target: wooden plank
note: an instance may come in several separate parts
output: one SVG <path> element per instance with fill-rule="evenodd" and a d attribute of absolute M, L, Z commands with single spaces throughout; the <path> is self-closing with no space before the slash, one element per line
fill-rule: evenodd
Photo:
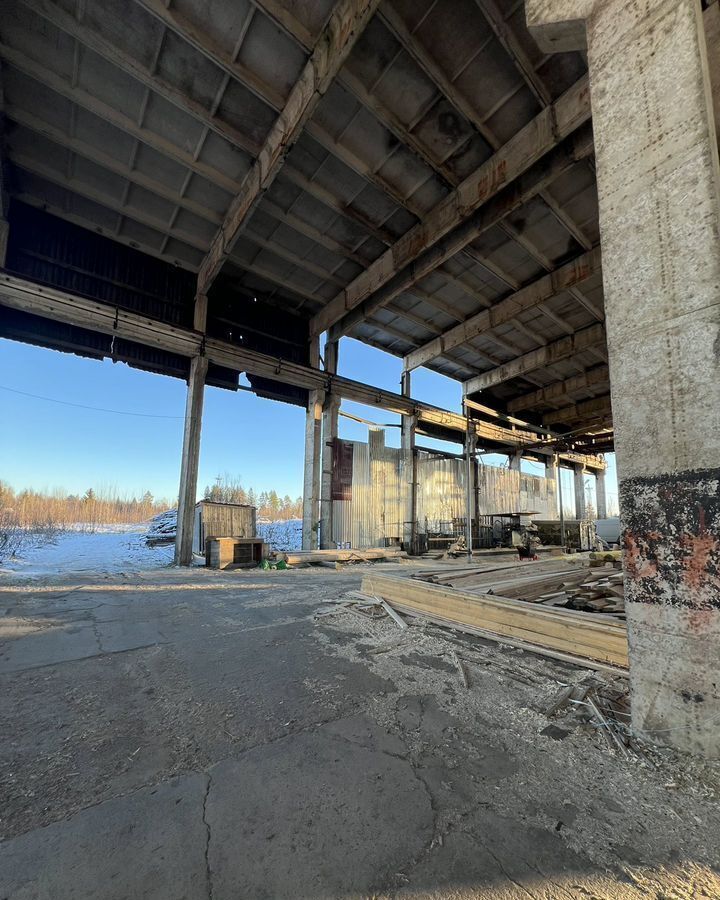
<path fill-rule="evenodd" d="M 0 304 L 48 318 L 166 350 L 191 358 L 199 354 L 203 343 L 203 336 L 197 332 L 175 326 L 60 290 L 39 285 L 29 280 L 2 273 L 0 277 Z M 307 366 L 274 357 L 220 339 L 208 338 L 204 340 L 204 352 L 210 362 L 238 371 L 242 371 L 311 390 L 327 391 L 330 385 L 336 395 L 369 406 L 377 407 L 402 415 L 416 415 L 420 431 L 424 425 L 440 427 L 463 435 L 467 427 L 467 420 L 463 415 L 436 407 L 419 400 Z M 510 447 L 537 442 L 537 435 L 479 420 L 471 420 L 479 441 L 485 445 L 493 441 Z M 606 464 L 598 457 L 568 452 L 560 454 L 562 460 L 580 463 L 592 470 L 605 470 Z M 542 449 L 535 447 L 533 452 L 542 454 Z M 549 454 L 553 452 L 549 447 L 545 452 Z"/>
<path fill-rule="evenodd" d="M 339 0 L 315 45 L 313 52 L 292 89 L 282 111 L 270 131 L 254 164 L 245 177 L 220 229 L 215 236 L 198 272 L 198 291 L 207 292 L 233 247 L 245 222 L 264 192 L 272 183 L 283 164 L 285 157 L 351 51 L 379 4 L 379 0 Z"/>
<path fill-rule="evenodd" d="M 517 600 L 503 599 L 490 595 L 472 594 L 455 589 L 448 589 L 407 579 L 380 574 L 364 576 L 362 587 L 363 591 L 381 596 L 397 608 L 414 611 L 416 615 L 438 616 L 461 627 L 470 626 L 492 632 L 497 635 L 525 641 L 556 651 L 589 658 L 625 668 L 628 664 L 627 633 L 624 624 L 620 622 L 599 621 L 596 615 L 576 611 L 537 607 Z"/>

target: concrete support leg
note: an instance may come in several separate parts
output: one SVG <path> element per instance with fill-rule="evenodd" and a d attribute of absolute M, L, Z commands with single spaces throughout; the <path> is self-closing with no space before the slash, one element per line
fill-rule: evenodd
<path fill-rule="evenodd" d="M 517 472 L 518 482 L 516 501 L 516 511 L 522 511 L 521 486 L 521 481 L 520 477 L 523 454 L 522 450 L 516 450 L 515 452 L 509 455 L 509 470 L 512 472 Z"/>
<path fill-rule="evenodd" d="M 598 471 L 596 474 L 596 511 L 597 519 L 607 519 L 607 504 L 605 471 Z"/>
<path fill-rule="evenodd" d="M 333 457 L 333 444 L 338 435 L 338 426 L 340 398 L 330 390 L 325 395 L 322 414 L 322 465 L 321 488 L 320 523 L 320 545 L 322 549 L 333 549 L 335 545 L 333 538 L 332 491 Z M 328 342 L 325 347 L 325 370 L 332 374 L 337 374 L 338 358 L 338 342 Z"/>
<path fill-rule="evenodd" d="M 527 21 L 546 49 L 568 49 L 584 38 L 588 50 L 596 153 L 607 335 L 625 553 L 625 588 L 631 667 L 632 726 L 636 734 L 713 758 L 720 754 L 720 497 L 720 203 L 718 196 L 720 173 L 700 0 L 655 0 L 651 3 L 629 3 L 624 0 L 526 0 Z"/>
<path fill-rule="evenodd" d="M 0 268 L 4 268 L 6 264 L 7 248 L 9 233 L 9 223 L 4 219 L 0 217 Z"/>
<path fill-rule="evenodd" d="M 559 472 L 557 456 L 553 455 L 545 458 L 545 477 L 547 481 L 553 483 L 549 491 L 554 499 L 554 505 L 550 509 L 550 518 L 559 517 L 560 512 L 560 508 L 558 496 L 558 490 Z"/>
<path fill-rule="evenodd" d="M 405 549 L 411 553 L 417 552 L 417 455 L 415 447 L 415 440 L 417 420 L 417 416 L 403 416 L 401 426 L 401 481 L 404 491 L 404 515 L 402 539 Z M 411 396 L 411 371 L 404 371 L 402 377 L 402 392 L 404 396 Z"/>
<path fill-rule="evenodd" d="M 587 507 L 585 484 L 585 471 L 583 465 L 574 465 L 574 481 L 575 511 L 576 519 L 581 520 L 586 519 L 588 510 Z"/>
<path fill-rule="evenodd" d="M 322 426 L 322 408 L 325 392 L 317 391 L 309 391 L 306 415 L 303 504 L 302 550 L 318 549 L 318 532 L 320 512 L 321 450 Z M 310 350 L 310 366 L 319 367 L 319 340 L 314 337 Z"/>
<path fill-rule="evenodd" d="M 191 565 L 195 506 L 196 500 L 204 391 L 208 362 L 205 357 L 196 357 L 191 360 L 186 405 L 179 497 L 178 502 L 175 559 L 176 565 L 185 566 Z"/>
<path fill-rule="evenodd" d="M 465 475 L 464 479 L 466 506 L 466 542 L 468 559 L 472 559 L 473 539 L 473 521 L 475 514 L 475 456 L 477 435 L 468 419 L 468 427 L 466 432 L 465 449 Z"/>

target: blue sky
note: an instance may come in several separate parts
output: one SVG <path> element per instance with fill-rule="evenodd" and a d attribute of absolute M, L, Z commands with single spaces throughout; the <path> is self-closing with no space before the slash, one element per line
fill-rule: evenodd
<path fill-rule="evenodd" d="M 63 488 L 72 494 L 106 485 L 136 496 L 150 489 L 157 497 L 175 498 L 177 492 L 186 387 L 182 380 L 146 373 L 106 360 L 102 362 L 0 339 L 0 397 L 4 424 L 0 452 L 0 478 L 16 488 Z M 302 491 L 304 411 L 298 407 L 257 398 L 249 392 L 206 389 L 199 480 L 199 492 L 221 472 L 241 477 L 245 486 L 297 497 Z M 340 374 L 398 392 L 402 360 L 350 339 L 343 339 L 340 349 Z M 413 372 L 412 391 L 414 397 L 458 412 L 461 408 L 461 384 L 424 369 Z M 399 418 L 383 410 L 343 402 L 343 411 L 382 424 L 399 423 Z M 340 417 L 340 437 L 366 441 L 367 426 Z M 419 437 L 419 443 L 455 451 L 458 447 Z M 387 444 L 399 446 L 399 428 L 387 429 Z M 613 458 L 608 487 L 610 493 L 616 492 Z M 60 404 L 52 400 L 92 407 L 87 409 Z M 527 470 L 542 474 L 542 466 L 529 466 Z M 25 394 L 52 399 L 43 400 Z"/>

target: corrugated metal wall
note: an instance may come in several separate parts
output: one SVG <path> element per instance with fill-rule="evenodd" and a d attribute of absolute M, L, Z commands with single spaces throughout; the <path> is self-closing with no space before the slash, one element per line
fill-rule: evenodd
<path fill-rule="evenodd" d="M 333 541 L 348 542 L 356 549 L 385 545 L 386 540 L 402 540 L 405 508 L 401 450 L 385 447 L 383 429 L 370 429 L 368 444 L 353 442 L 353 464 L 352 501 L 333 501 Z M 465 519 L 464 461 L 419 451 L 417 467 L 418 489 L 417 507 L 418 533 L 451 531 L 453 520 Z M 478 513 L 482 515 L 516 512 L 536 512 L 539 518 L 554 519 L 558 517 L 554 481 L 508 469 L 477 463 Z"/>
<path fill-rule="evenodd" d="M 337 542 L 350 542 L 352 547 L 359 548 L 383 546 L 386 539 L 402 540 L 403 502 L 403 493 L 401 489 L 401 450 L 385 447 L 384 429 L 369 429 L 369 444 L 353 442 L 353 466 L 352 501 L 333 501 L 333 540 Z"/>

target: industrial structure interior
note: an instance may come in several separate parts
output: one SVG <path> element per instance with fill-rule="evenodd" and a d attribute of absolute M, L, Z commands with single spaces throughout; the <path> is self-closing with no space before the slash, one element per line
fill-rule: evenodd
<path fill-rule="evenodd" d="M 720 194 L 714 103 L 720 95 L 720 6 L 712 0 L 381 0 L 1 0 L 0 31 L 2 206 L 0 210 L 0 336 L 182 379 L 188 383 L 175 558 L 179 566 L 191 565 L 205 386 L 237 391 L 245 375 L 255 395 L 306 409 L 302 550 L 390 548 L 414 558 L 454 542 L 464 563 L 498 544 L 493 516 L 553 522 L 562 517 L 558 470 L 574 471 L 575 526 L 587 518 L 586 475 L 595 476 L 595 516 L 607 518 L 604 453 L 617 452 L 632 733 L 652 744 L 711 759 L 720 756 L 720 377 Z M 342 338 L 352 338 L 402 359 L 402 381 L 395 392 L 343 377 Z M 371 426 L 366 445 L 337 438 L 342 400 L 402 416 L 400 449 L 386 448 L 383 430 Z M 413 372 L 422 366 L 463 383 L 463 411 L 440 409 L 413 394 Z M 505 470 L 482 465 L 482 453 L 506 454 Z M 430 449 L 423 437 L 462 445 L 463 452 Z M 544 463 L 544 478 L 523 472 L 522 459 Z M 346 896 L 315 885 L 302 896 Z"/>

